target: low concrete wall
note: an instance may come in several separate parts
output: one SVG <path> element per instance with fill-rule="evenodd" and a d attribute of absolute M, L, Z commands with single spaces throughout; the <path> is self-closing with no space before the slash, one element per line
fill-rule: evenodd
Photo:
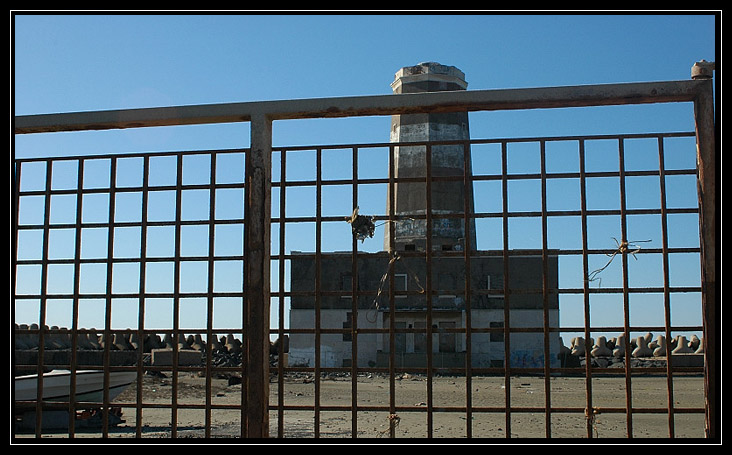
<path fill-rule="evenodd" d="M 178 351 L 178 365 L 183 366 L 200 365 L 202 360 L 202 352 L 189 349 L 182 349 Z M 151 353 L 152 357 L 152 366 L 173 366 L 173 350 L 169 348 L 163 348 L 161 349 L 153 349 Z"/>
<path fill-rule="evenodd" d="M 673 354 L 671 357 L 671 363 L 672 367 L 704 367 L 704 354 L 696 353 L 685 353 L 683 354 Z"/>

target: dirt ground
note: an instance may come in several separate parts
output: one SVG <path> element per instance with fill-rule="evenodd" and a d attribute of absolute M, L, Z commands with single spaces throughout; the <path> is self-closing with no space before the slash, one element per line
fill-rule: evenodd
<path fill-rule="evenodd" d="M 388 438 L 391 421 L 395 438 L 427 438 L 429 425 L 427 410 L 428 381 L 425 376 L 405 375 L 394 380 L 395 406 L 416 406 L 420 411 L 399 411 L 392 418 L 387 411 L 357 411 L 356 438 Z M 631 427 L 635 438 L 669 438 L 669 424 L 666 377 L 643 376 L 632 378 L 632 408 L 662 408 L 658 413 L 633 413 Z M 592 436 L 598 438 L 627 438 L 627 415 L 623 412 L 603 412 L 603 408 L 625 408 L 626 394 L 624 378 L 597 377 L 592 379 L 592 404 L 597 412 L 589 423 Z M 541 410 L 537 412 L 511 412 L 508 423 L 505 412 L 472 412 L 471 419 L 472 438 L 492 438 L 497 443 L 510 432 L 510 438 L 546 438 L 546 414 Z M 177 438 L 200 438 L 205 436 L 205 409 L 185 409 L 186 404 L 205 404 L 205 379 L 194 373 L 180 372 L 178 383 Z M 584 377 L 552 377 L 550 383 L 551 408 L 586 408 L 585 381 Z M 544 379 L 540 377 L 513 377 L 509 382 L 511 406 L 544 408 L 546 403 Z M 466 378 L 458 376 L 437 376 L 432 379 L 432 404 L 434 408 L 466 406 Z M 504 377 L 472 377 L 472 407 L 503 408 L 507 402 Z M 370 374 L 357 377 L 358 406 L 389 406 L 389 377 Z M 312 375 L 294 373 L 284 380 L 283 397 L 285 406 L 313 406 L 315 402 L 315 382 Z M 467 438 L 468 417 L 465 411 L 436 411 L 432 415 L 432 437 L 437 438 Z M 588 438 L 588 422 L 584 412 L 556 412 L 551 413 L 551 438 Z M 349 375 L 331 376 L 320 379 L 320 407 L 351 404 L 352 379 Z M 703 378 L 696 376 L 673 378 L 673 397 L 675 408 L 703 408 Z M 352 412 L 321 410 L 319 414 L 319 438 L 352 438 Z M 171 408 L 146 408 L 142 412 L 142 438 L 171 438 Z M 284 410 L 283 438 L 313 438 L 316 418 L 314 411 Z M 212 409 L 211 414 L 211 438 L 239 438 L 241 429 L 241 411 L 237 409 Z M 147 404 L 171 404 L 172 379 L 145 375 L 143 382 L 143 402 Z M 704 414 L 676 411 L 673 418 L 674 438 L 703 438 Z M 212 404 L 239 404 L 241 400 L 241 384 L 230 384 L 226 378 L 215 378 L 212 383 Z M 136 437 L 136 408 L 122 407 L 122 418 L 125 422 L 109 428 L 109 437 Z M 121 403 L 135 403 L 136 392 L 134 384 L 114 401 Z M 280 436 L 278 411 L 270 411 L 271 438 Z M 271 383 L 270 404 L 278 405 L 278 385 L 275 378 Z M 98 431 L 77 430 L 77 437 L 99 437 Z"/>

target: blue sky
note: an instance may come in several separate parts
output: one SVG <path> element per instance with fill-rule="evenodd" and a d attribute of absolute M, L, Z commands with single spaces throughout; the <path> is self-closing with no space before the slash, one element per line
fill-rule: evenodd
<path fill-rule="evenodd" d="M 401 67 L 429 60 L 459 67 L 465 74 L 470 90 L 689 79 L 691 64 L 702 59 L 713 61 L 716 53 L 713 15 L 477 15 L 371 16 L 365 15 L 250 15 L 36 16 L 16 16 L 14 34 L 14 109 L 16 115 L 76 111 L 320 97 L 389 94 L 394 74 Z M 313 129 L 314 120 L 275 125 L 275 144 L 342 142 L 387 138 L 386 132 L 361 132 L 354 138 L 354 128 L 337 128 Z M 149 142 L 151 147 L 177 146 L 176 139 L 191 147 L 189 138 L 175 128 L 164 135 L 140 132 L 118 145 L 123 151 Z M 490 135 L 564 134 L 554 125 L 526 130 L 520 122 L 507 122 L 484 132 Z M 213 133 L 222 147 L 241 145 L 238 135 Z M 617 128 L 633 129 L 635 118 Z M 228 127 L 234 132 L 248 133 L 247 128 Z M 353 123 L 342 119 L 331 123 L 341 125 Z M 650 117 L 651 127 L 661 127 Z M 206 137 L 204 147 L 213 146 Z"/>
<path fill-rule="evenodd" d="M 700 60 L 715 61 L 717 49 L 714 14 L 704 14 L 582 15 L 576 14 L 494 15 L 490 14 L 366 15 L 262 15 L 258 14 L 110 15 L 13 15 L 13 107 L 15 115 L 286 99 L 389 94 L 395 71 L 428 60 L 456 66 L 465 73 L 469 90 L 558 86 L 690 79 L 691 65 Z M 471 113 L 470 126 L 472 138 L 521 137 L 680 131 L 694 131 L 690 104 L 586 109 Z M 22 135 L 15 138 L 16 158 L 171 150 L 212 149 L 249 146 L 248 123 L 116 131 Z M 273 140 L 274 146 L 374 142 L 388 142 L 389 117 L 275 122 Z M 535 187 L 515 180 L 511 210 L 536 210 Z M 680 246 L 698 245 L 695 220 L 680 216 L 671 223 Z M 557 219 L 549 246 L 576 248 L 576 224 L 567 226 Z M 646 247 L 660 247 L 660 237 L 653 221 L 633 219 L 631 240 L 654 238 Z M 599 220 L 589 247 L 612 249 L 619 230 Z M 629 183 L 631 201 L 642 207 L 653 194 L 642 181 Z M 349 214 L 349 195 L 329 194 L 331 215 Z M 688 143 L 681 142 L 679 154 L 667 158 L 671 166 L 694 166 Z M 695 203 L 688 180 L 670 188 L 679 204 Z M 377 190 L 363 201 L 369 213 L 383 213 L 385 196 Z M 559 209 L 574 208 L 575 200 L 555 182 L 558 195 L 549 202 Z M 531 162 L 517 149 L 508 172 L 533 172 Z M 596 208 L 617 207 L 611 188 L 597 188 Z M 313 250 L 312 234 L 306 228 L 301 236 L 292 239 L 287 249 Z M 576 317 L 578 304 L 570 295 L 561 324 L 583 325 Z M 619 273 L 617 260 L 603 275 L 603 286 L 617 286 Z M 635 319 L 638 324 L 658 323 L 658 303 L 653 301 L 652 310 Z M 699 324 L 698 305 L 692 300 L 690 313 L 678 313 L 684 323 Z M 644 169 L 659 165 L 656 159 L 628 158 L 628 165 Z M 605 171 L 604 153 L 588 154 L 588 165 Z M 549 160 L 550 172 L 572 168 L 571 162 Z M 361 248 L 378 252 L 382 245 L 378 234 Z M 536 247 L 536 235 L 515 235 L 527 243 L 511 247 Z M 483 248 L 501 248 L 490 235 L 485 235 Z M 692 272 L 677 272 L 683 276 L 698 273 L 698 261 L 690 260 Z M 495 165 L 495 161 L 475 159 L 475 167 Z M 119 322 L 121 328 L 136 325 L 135 318 Z M 343 249 L 335 235 L 329 237 L 334 249 Z M 630 259 L 630 267 L 646 268 Z M 571 279 L 574 268 L 562 275 Z M 489 198 L 475 204 L 491 204 Z"/>

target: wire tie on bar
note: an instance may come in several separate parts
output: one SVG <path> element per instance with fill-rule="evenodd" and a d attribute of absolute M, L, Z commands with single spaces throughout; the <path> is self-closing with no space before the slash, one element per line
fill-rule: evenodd
<path fill-rule="evenodd" d="M 585 415 L 587 420 L 592 426 L 596 438 L 599 436 L 597 425 L 596 416 L 601 412 L 599 407 L 592 406 L 594 407 L 590 408 L 585 408 Z"/>
<path fill-rule="evenodd" d="M 620 242 L 614 237 L 612 237 L 616 244 L 616 249 L 610 254 L 605 255 L 611 257 L 604 266 L 592 272 L 588 275 L 587 282 L 598 281 L 601 286 L 601 279 L 597 276 L 610 265 L 617 254 L 622 254 L 626 253 L 631 255 L 637 260 L 636 254 L 642 249 L 637 243 L 645 243 L 650 242 L 653 240 L 625 241 Z"/>

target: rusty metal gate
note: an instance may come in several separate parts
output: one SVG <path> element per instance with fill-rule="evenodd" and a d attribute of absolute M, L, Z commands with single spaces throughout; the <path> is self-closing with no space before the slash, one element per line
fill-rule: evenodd
<path fill-rule="evenodd" d="M 31 398 L 19 398 L 15 388 L 13 411 L 30 422 L 31 431 L 12 430 L 15 437 L 47 435 L 44 425 L 60 411 L 64 436 L 87 434 L 88 410 L 98 410 L 94 435 L 115 435 L 119 409 L 135 421 L 127 434 L 136 438 L 150 435 L 153 410 L 165 412 L 165 434 L 175 438 L 197 427 L 203 437 L 336 436 L 354 437 L 445 436 L 438 428 L 443 415 L 457 416 L 463 424 L 448 431 L 448 437 L 485 437 L 484 426 L 492 427 L 491 437 L 513 437 L 524 415 L 543 423 L 542 437 L 566 437 L 555 422 L 568 417 L 582 419 L 580 437 L 599 437 L 597 419 L 616 415 L 623 434 L 632 438 L 645 423 L 639 416 L 665 416 L 664 437 L 677 437 L 677 416 L 703 415 L 703 435 L 718 438 L 718 388 L 716 268 L 715 137 L 711 80 L 513 90 L 495 90 L 268 102 L 15 117 L 14 134 L 237 122 L 251 123 L 251 147 L 239 149 L 21 159 L 14 161 L 12 259 L 14 334 L 12 348 L 14 374 L 42 375 Z M 696 132 L 492 139 L 454 142 L 474 161 L 483 153 L 496 153 L 498 169 L 455 177 L 434 176 L 426 159 L 427 224 L 450 217 L 431 211 L 430 184 L 452 178 L 478 197 L 485 185 L 493 185 L 498 205 L 464 211 L 463 222 L 496 223 L 499 242 L 481 253 L 499 261 L 502 272 L 476 286 L 471 277 L 477 246 L 435 250 L 428 240 L 425 249 L 364 251 L 364 240 L 394 244 L 393 225 L 400 217 L 391 209 L 367 213 L 370 188 L 375 188 L 383 208 L 397 184 L 411 181 L 394 173 L 394 148 L 407 145 L 423 147 L 428 158 L 439 142 L 272 147 L 272 122 L 289 119 L 349 117 L 433 112 L 484 111 L 678 102 L 694 102 Z M 630 332 L 661 332 L 670 343 L 674 331 L 701 332 L 701 364 L 678 364 L 670 354 L 666 363 L 640 367 L 627 361 L 619 368 L 591 362 L 593 344 L 576 345 L 584 365 L 552 347 L 559 333 L 575 333 L 584 341 L 609 331 L 626 335 L 621 357 L 632 358 Z M 700 239 L 695 245 L 669 246 L 667 219 L 680 214 L 698 218 Z M 660 220 L 660 247 L 646 247 L 628 236 L 628 219 L 637 215 L 654 215 Z M 627 182 L 635 178 L 651 179 L 658 188 L 659 207 L 628 207 Z M 602 249 L 588 241 L 588 221 L 602 215 L 618 220 L 616 246 Z M 537 281 L 526 289 L 509 289 L 510 263 L 519 254 L 537 259 Z M 661 295 L 661 324 L 631 322 L 630 300 L 648 294 Z M 670 313 L 674 294 L 699 294 L 702 326 L 675 321 Z M 618 207 L 588 207 L 587 186 L 601 178 L 618 179 Z M 670 259 L 686 253 L 701 263 L 699 284 L 678 285 L 670 279 Z M 635 255 L 659 258 L 660 282 L 648 287 L 628 280 Z M 538 220 L 539 246 L 514 249 L 508 224 L 526 219 Z M 509 172 L 508 152 L 518 144 L 531 144 L 541 163 L 535 172 Z M 670 183 L 676 178 L 692 178 L 699 189 L 696 205 L 667 205 Z M 538 205 L 525 210 L 509 207 L 509 186 L 528 180 L 538 184 Z M 551 245 L 548 234 L 554 221 L 570 218 L 578 222 L 579 244 L 571 247 Z M 582 325 L 562 326 L 549 308 L 560 295 L 578 299 Z M 632 387 L 645 377 L 660 377 L 665 385 L 658 405 L 638 405 Z M 548 206 L 547 191 L 564 179 L 576 183 L 578 205 L 569 209 Z M 630 143 L 649 142 L 659 164 L 658 169 L 626 169 Z M 690 141 L 698 166 L 669 168 L 664 164 L 669 142 Z M 591 321 L 590 300 L 601 295 L 617 296 L 619 323 Z M 551 276 L 554 259 L 578 259 L 582 275 L 578 285 L 560 286 Z M 703 377 L 703 402 L 677 404 L 674 393 L 678 378 Z M 41 373 L 50 369 L 70 369 L 70 397 L 53 402 L 42 398 L 55 379 Z M 615 171 L 587 169 L 585 158 L 595 143 L 609 144 L 618 166 Z M 521 334 L 537 336 L 542 363 L 518 362 L 511 347 Z M 572 172 L 547 170 L 547 152 L 556 144 L 568 145 L 578 166 Z M 523 293 L 534 294 L 541 303 L 534 323 L 519 323 L 509 308 Z M 596 400 L 597 380 L 620 380 L 622 401 L 606 405 Z M 102 373 L 103 394 L 90 398 L 81 398 L 81 370 Z M 474 319 L 480 301 L 500 299 L 502 316 L 490 324 Z M 71 315 L 69 327 L 47 327 L 49 307 L 66 301 Z M 424 387 L 419 403 L 400 400 L 402 380 L 417 378 Z M 460 281 L 432 273 L 438 261 L 459 260 L 464 270 Z M 568 404 L 560 399 L 556 378 L 575 378 L 580 398 Z M 592 286 L 613 259 L 620 272 L 619 285 Z M 145 381 L 168 374 L 166 399 L 153 399 Z M 311 287 L 296 288 L 293 263 L 308 260 Z M 306 255 L 290 245 L 288 236 L 304 227 L 312 242 Z M 129 393 L 113 401 L 114 377 L 133 372 Z M 310 157 L 313 172 L 306 178 L 292 178 L 290 172 L 304 153 Z M 418 317 L 399 304 L 415 294 L 426 300 L 427 310 Z M 151 327 L 151 309 L 163 307 L 170 316 L 170 327 Z M 104 317 L 103 328 L 82 327 L 84 312 L 93 308 Z M 385 158 L 382 174 L 370 175 L 360 164 L 378 154 Z M 121 329 L 113 323 L 117 311 L 130 311 L 137 327 Z M 334 226 L 351 234 L 347 245 L 327 246 Z M 379 281 L 363 283 L 365 257 L 377 264 Z M 203 397 L 186 398 L 184 377 L 197 378 Z M 448 402 L 441 397 L 444 378 L 463 387 Z M 312 303 L 305 323 L 294 324 L 300 298 Z M 37 312 L 36 326 L 16 318 L 24 304 Z M 484 342 L 500 347 L 489 360 L 477 362 Z M 217 309 L 228 304 L 236 317 L 215 324 Z M 443 298 L 460 303 L 462 314 L 433 304 Z M 488 384 L 500 389 L 496 402 L 481 402 Z M 297 211 L 300 190 L 314 203 L 312 210 Z M 324 163 L 345 163 L 336 177 L 324 174 Z M 193 313 L 198 308 L 194 327 L 183 327 L 180 319 Z M 156 268 L 166 268 L 168 282 L 150 278 Z M 222 434 L 214 422 L 219 414 L 230 423 Z M 530 390 L 542 398 L 526 403 L 519 394 Z M 344 430 L 326 430 L 334 420 L 348 421 Z M 217 384 L 225 376 L 236 388 L 220 391 Z M 364 343 L 374 341 L 382 347 L 370 357 Z M 326 340 L 336 339 L 346 353 L 337 354 Z M 164 161 L 171 171 L 166 179 L 156 176 Z M 348 213 L 328 208 L 336 196 Z M 419 420 L 420 431 L 404 432 L 410 421 Z M 337 325 L 324 315 L 340 307 Z M 337 385 L 338 399 L 326 398 L 326 392 Z M 53 243 L 66 245 L 64 254 L 55 254 Z M 84 278 L 94 268 L 100 269 L 97 279 Z M 133 280 L 125 284 L 123 269 L 132 272 Z M 186 276 L 206 277 L 199 286 Z M 291 397 L 310 393 L 307 403 Z M 383 378 L 378 387 L 364 378 Z M 306 352 L 308 360 L 296 361 L 296 354 Z M 417 353 L 425 362 L 409 364 Z M 235 401 L 218 400 L 228 393 Z"/>

